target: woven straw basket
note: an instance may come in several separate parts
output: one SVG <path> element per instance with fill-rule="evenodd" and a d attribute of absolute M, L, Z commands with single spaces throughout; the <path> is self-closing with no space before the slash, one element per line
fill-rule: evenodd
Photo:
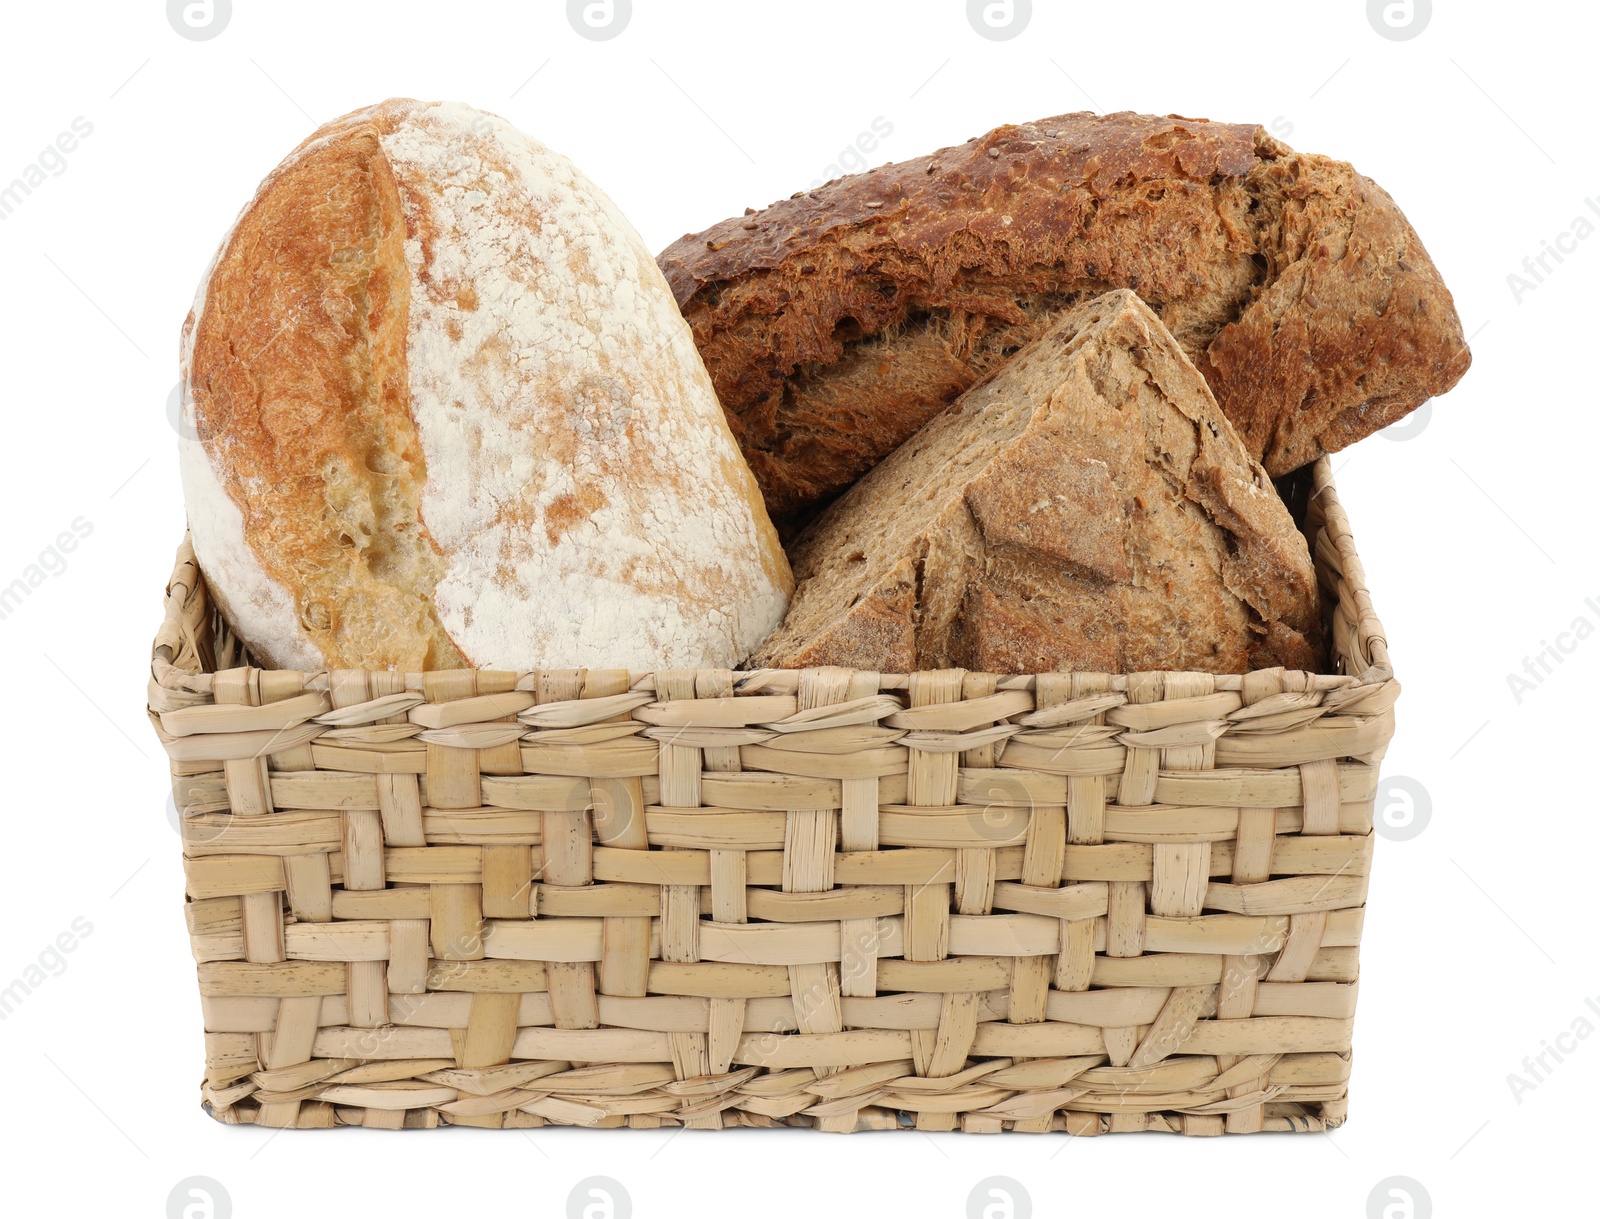
<path fill-rule="evenodd" d="M 951 670 L 896 676 L 839 669 L 792 671 L 289 672 L 255 669 L 209 605 L 190 548 L 181 550 L 154 650 L 149 710 L 170 761 L 183 834 L 189 921 L 206 1031 L 205 1108 L 219 1120 L 279 1127 L 812 1126 L 825 1130 L 1242 1132 L 1327 1129 L 1343 1121 L 1378 762 L 1391 735 L 1397 687 L 1326 459 L 1311 472 L 1306 520 L 1325 597 L 1335 674 L 1061 673 L 1004 677 Z"/>

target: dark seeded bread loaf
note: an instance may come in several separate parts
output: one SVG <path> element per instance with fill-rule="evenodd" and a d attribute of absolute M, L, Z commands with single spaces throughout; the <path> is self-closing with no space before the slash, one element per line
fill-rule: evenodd
<path fill-rule="evenodd" d="M 993 131 L 962 146 L 846 178 L 677 241 L 657 258 L 695 335 L 731 425 L 780 525 L 793 528 L 1073 304 L 1115 287 L 1134 289 L 1155 310 L 1202 373 L 1251 454 L 1276 477 L 1387 425 L 1457 382 L 1471 362 L 1451 296 L 1406 218 L 1383 190 L 1342 162 L 1295 152 L 1254 126 L 1126 114 L 1069 114 Z"/>
<path fill-rule="evenodd" d="M 920 430 L 823 513 L 790 552 L 799 586 L 785 621 L 750 661 L 766 668 L 834 665 L 893 672 L 956 667 L 992 672 L 1190 670 L 1232 674 L 1259 667 L 1319 668 L 1317 586 L 1308 548 L 1261 466 L 1248 455 L 1200 376 L 1156 316 L 1131 292 L 1120 289 L 1059 315 L 1041 338 Z"/>

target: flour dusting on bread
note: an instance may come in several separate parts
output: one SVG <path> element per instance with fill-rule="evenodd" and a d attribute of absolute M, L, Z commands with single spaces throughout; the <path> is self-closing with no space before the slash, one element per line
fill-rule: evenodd
<path fill-rule="evenodd" d="M 196 549 L 229 619 L 268 664 L 385 667 L 734 666 L 780 622 L 792 584 L 786 561 L 671 293 L 647 249 L 607 197 L 566 160 L 499 119 L 460 105 L 392 100 L 329 123 L 284 160 L 245 209 L 202 287 L 189 332 L 186 375 L 205 427 L 185 458 Z"/>
<path fill-rule="evenodd" d="M 646 248 L 609 199 L 566 160 L 504 122 L 457 104 L 414 111 L 380 139 L 407 208 L 407 257 L 413 275 L 409 340 L 412 404 L 430 473 L 422 504 L 423 520 L 452 563 L 436 592 L 437 611 L 450 634 L 474 657 L 559 656 L 574 664 L 694 664 L 708 654 L 744 655 L 781 617 L 784 593 L 764 569 L 756 520 L 726 469 L 732 440 L 666 283 Z M 531 620 L 516 608 L 532 597 L 549 607 Z"/>

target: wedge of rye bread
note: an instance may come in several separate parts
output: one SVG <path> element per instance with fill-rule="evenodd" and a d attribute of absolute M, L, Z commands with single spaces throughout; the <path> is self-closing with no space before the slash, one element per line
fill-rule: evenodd
<path fill-rule="evenodd" d="M 658 256 L 775 521 L 790 531 L 1072 304 L 1119 286 L 1134 289 L 1152 306 L 1202 373 L 1249 450 L 1275 477 L 1358 440 L 1454 385 L 1471 362 L 1451 296 L 1406 217 L 1385 192 L 1346 163 L 1294 151 L 1255 126 L 1125 114 L 1068 114 L 995 130 L 967 144 L 849 177 L 681 239 Z"/>
<path fill-rule="evenodd" d="M 1157 317 L 1134 293 L 1120 289 L 1067 311 L 1031 346 L 925 426 L 840 498 L 801 536 L 790 555 L 799 584 L 786 619 L 749 662 L 760 667 L 844 666 L 891 672 L 958 667 L 991 672 L 1186 670 L 1232 673 L 1276 665 L 1313 670 L 1319 667 L 1317 585 L 1307 545 L 1260 465 L 1250 457 L 1201 377 Z"/>

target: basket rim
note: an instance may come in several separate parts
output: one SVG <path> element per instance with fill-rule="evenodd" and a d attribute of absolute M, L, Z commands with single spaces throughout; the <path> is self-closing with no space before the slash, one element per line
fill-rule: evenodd
<path fill-rule="evenodd" d="M 1374 606 L 1346 512 L 1338 496 L 1330 460 L 1326 454 L 1312 464 L 1306 527 L 1316 559 L 1318 529 L 1328 539 L 1337 561 L 1337 599 L 1354 609 L 1352 642 L 1364 665 L 1357 673 L 1306 673 L 1307 689 L 1323 691 L 1379 684 L 1394 678 L 1385 632 Z M 186 531 L 166 585 L 162 620 L 151 649 L 151 704 L 169 702 L 159 694 L 210 697 L 217 668 L 209 665 L 208 620 L 211 610 L 190 534 Z M 734 671 L 736 694 L 792 692 L 799 684 L 801 669 L 756 669 Z M 1034 690 L 1038 674 L 998 675 L 997 690 Z M 905 690 L 910 684 L 911 673 L 879 673 L 879 691 Z M 654 690 L 654 670 L 629 670 L 629 690 Z M 1207 673 L 1219 691 L 1237 690 L 1245 675 Z M 1108 674 L 1111 692 L 1127 691 L 1129 679 L 1139 679 L 1140 672 Z M 307 689 L 325 686 L 327 670 L 307 671 Z M 406 673 L 408 687 L 422 675 Z M 515 670 L 524 679 L 539 670 Z M 548 667 L 545 672 L 574 670 Z"/>

